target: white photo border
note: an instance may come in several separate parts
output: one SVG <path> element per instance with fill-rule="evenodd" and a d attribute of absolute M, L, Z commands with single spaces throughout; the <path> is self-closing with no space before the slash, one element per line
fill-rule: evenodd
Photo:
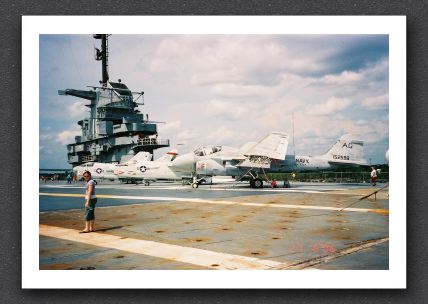
<path fill-rule="evenodd" d="M 406 288 L 406 106 L 406 16 L 401 16 L 22 16 L 22 122 L 23 138 L 22 166 L 22 288 L 246 288 Z M 254 270 L 246 271 L 164 270 L 160 271 L 148 270 L 110 270 L 89 271 L 39 270 L 39 191 L 38 187 L 39 155 L 39 34 L 91 34 L 99 32 L 117 34 L 385 34 L 389 36 L 389 120 L 395 122 L 389 125 L 390 173 L 390 182 L 389 270 L 308 270 L 302 271 Z"/>

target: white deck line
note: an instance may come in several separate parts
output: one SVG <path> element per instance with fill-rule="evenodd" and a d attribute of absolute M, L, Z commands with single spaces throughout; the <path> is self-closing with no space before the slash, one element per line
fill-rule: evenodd
<path fill-rule="evenodd" d="M 198 198 L 180 198 L 176 197 L 138 196 L 127 196 L 105 195 L 97 195 L 98 198 L 122 199 L 133 200 L 139 200 L 162 201 L 174 201 L 187 202 L 209 204 L 220 204 L 229 205 L 250 206 L 265 207 L 280 208 L 297 209 L 316 210 L 344 211 L 349 212 L 374 212 L 376 213 L 380 211 L 376 209 L 356 208 L 348 208 L 328 207 L 324 206 L 304 205 L 278 204 L 270 204 L 241 202 L 221 200 L 210 200 Z M 53 196 L 76 197 L 82 197 L 85 195 L 77 194 L 69 194 L 47 193 L 39 193 L 39 195 L 46 196 Z M 388 211 L 384 210 L 386 212 Z"/>
<path fill-rule="evenodd" d="M 315 193 L 319 194 L 326 193 L 330 191 L 339 190 L 344 190 L 342 189 L 327 189 L 324 191 L 305 189 L 295 189 L 283 188 L 285 189 L 277 188 L 274 189 L 270 188 L 257 189 L 241 188 L 228 188 L 212 187 L 208 186 L 199 188 L 196 190 L 209 191 L 224 191 L 247 192 L 285 192 L 308 193 Z M 108 189 L 131 190 L 188 190 L 193 188 L 183 186 L 126 186 L 122 186 L 114 185 L 116 186 L 102 185 L 97 185 L 97 189 Z M 68 189 L 84 189 L 84 186 L 76 186 L 54 185 L 48 185 L 46 186 L 42 186 L 39 188 L 45 188 Z"/>
<path fill-rule="evenodd" d="M 243 270 L 264 270 L 282 266 L 284 267 L 284 263 L 270 260 L 265 260 L 249 257 L 217 252 L 201 249 L 180 246 L 151 241 L 135 239 L 95 232 L 83 234 L 78 233 L 78 230 L 39 224 L 39 234 L 43 236 L 57 238 L 104 248 L 108 248 L 161 258 L 196 265 L 213 269 L 225 269 L 232 270 L 236 269 Z"/>

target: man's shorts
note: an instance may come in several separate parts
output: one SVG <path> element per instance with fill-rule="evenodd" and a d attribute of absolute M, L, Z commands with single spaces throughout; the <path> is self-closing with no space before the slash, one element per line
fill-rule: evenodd
<path fill-rule="evenodd" d="M 85 216 L 85 220 L 87 221 L 94 220 L 95 218 L 95 214 L 94 212 L 97 201 L 97 198 L 93 198 L 95 199 L 90 199 L 89 202 L 87 209 L 86 207 Z"/>

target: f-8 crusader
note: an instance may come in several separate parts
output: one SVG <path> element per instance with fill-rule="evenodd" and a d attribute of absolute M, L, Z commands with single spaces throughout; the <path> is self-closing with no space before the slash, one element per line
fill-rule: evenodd
<path fill-rule="evenodd" d="M 150 161 L 153 156 L 148 152 L 142 151 L 138 153 L 128 161 L 122 164 L 109 163 L 89 162 L 80 165 L 73 168 L 74 174 L 78 179 L 82 178 L 84 172 L 89 171 L 93 179 L 97 179 L 116 180 L 117 176 L 114 172 L 117 166 L 126 166 L 135 164 L 139 162 Z"/>

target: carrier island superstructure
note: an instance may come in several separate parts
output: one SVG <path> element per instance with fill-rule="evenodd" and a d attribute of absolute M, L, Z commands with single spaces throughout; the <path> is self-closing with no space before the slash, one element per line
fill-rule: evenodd
<path fill-rule="evenodd" d="M 120 79 L 116 82 L 110 82 L 108 71 L 108 34 L 94 34 L 94 39 L 101 40 L 101 49 L 95 48 L 95 59 L 102 62 L 102 79 L 99 86 L 88 86 L 91 90 L 77 90 L 73 89 L 59 90 L 58 95 L 69 95 L 85 99 L 91 102 L 85 106 L 90 107 L 90 117 L 78 121 L 82 131 L 81 135 L 75 137 L 75 143 L 67 144 L 68 156 L 68 162 L 74 167 L 88 162 L 121 163 L 128 160 L 140 151 L 146 151 L 152 153 L 156 149 L 169 146 L 169 139 L 158 139 L 157 124 L 149 121 L 147 113 L 143 114 L 138 110 L 138 106 L 144 104 L 144 92 L 132 92 Z"/>

